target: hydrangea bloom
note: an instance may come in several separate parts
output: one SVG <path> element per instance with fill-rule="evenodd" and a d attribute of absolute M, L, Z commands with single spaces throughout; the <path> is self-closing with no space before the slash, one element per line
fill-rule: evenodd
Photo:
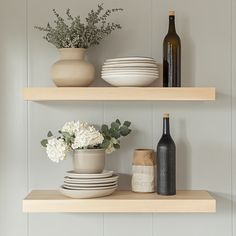
<path fill-rule="evenodd" d="M 64 160 L 66 157 L 66 153 L 68 148 L 66 144 L 63 139 L 59 139 L 53 138 L 51 139 L 49 139 L 48 142 L 46 149 L 47 154 L 50 160 L 57 163 L 61 160 Z"/>
<path fill-rule="evenodd" d="M 81 121 L 74 122 L 76 121 L 69 121 L 71 122 L 66 122 L 62 128 L 61 131 L 63 132 L 67 132 L 71 135 L 73 135 L 80 130 L 80 126 L 85 124 L 81 123 L 79 122 Z"/>
<path fill-rule="evenodd" d="M 83 123 L 85 124 L 81 125 L 80 129 L 75 135 L 74 143 L 71 145 L 72 149 L 85 148 L 90 147 L 88 146 L 93 147 L 97 145 L 102 143 L 104 139 L 103 135 L 97 130 L 92 126 L 88 126 L 87 123 Z"/>

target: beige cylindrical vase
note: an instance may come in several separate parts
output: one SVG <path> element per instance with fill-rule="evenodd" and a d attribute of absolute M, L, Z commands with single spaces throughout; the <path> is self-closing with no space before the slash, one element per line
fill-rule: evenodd
<path fill-rule="evenodd" d="M 53 81 L 57 87 L 84 87 L 89 85 L 95 78 L 95 67 L 90 63 L 85 60 L 85 57 L 86 49 L 82 48 L 61 48 L 60 50 L 59 48 L 60 55 L 60 59 L 52 65 L 51 70 L 51 74 Z"/>
<path fill-rule="evenodd" d="M 137 192 L 154 192 L 155 174 L 154 176 L 155 168 L 154 170 L 155 165 L 154 152 L 152 149 L 136 149 L 134 152 L 132 167 L 133 172 L 132 179 L 132 191 Z"/>
<path fill-rule="evenodd" d="M 93 174 L 100 173 L 104 170 L 105 164 L 105 150 L 103 149 L 79 149 L 81 150 L 76 150 L 74 151 L 73 160 L 74 171 L 77 173 L 86 174 Z"/>

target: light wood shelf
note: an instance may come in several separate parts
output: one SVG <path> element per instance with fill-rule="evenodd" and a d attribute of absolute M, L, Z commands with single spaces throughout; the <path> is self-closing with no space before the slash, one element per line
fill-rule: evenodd
<path fill-rule="evenodd" d="M 93 212 L 116 213 L 120 212 L 133 213 L 151 212 L 162 213 L 160 212 L 191 213 L 197 212 L 204 213 L 211 213 L 216 212 L 216 201 L 207 191 L 197 190 L 189 190 L 177 191 L 177 195 L 173 196 L 161 196 L 154 193 L 134 193 L 130 191 L 117 191 L 112 195 L 103 198 L 85 199 L 74 199 L 63 196 L 58 190 L 33 190 L 23 201 L 23 211 L 26 212 Z"/>
<path fill-rule="evenodd" d="M 215 88 L 205 87 L 191 87 L 173 88 L 151 87 L 85 87 L 87 88 L 79 87 L 63 87 L 57 88 L 54 87 L 50 88 L 23 88 L 23 99 L 30 101 L 74 101 L 93 101 L 97 100 L 102 101 L 158 101 L 156 100 L 165 101 L 210 101 L 215 100 Z"/>

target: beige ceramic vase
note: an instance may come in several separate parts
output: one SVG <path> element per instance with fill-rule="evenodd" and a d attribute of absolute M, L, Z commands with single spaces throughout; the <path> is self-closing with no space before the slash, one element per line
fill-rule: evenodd
<path fill-rule="evenodd" d="M 82 48 L 61 48 L 60 50 L 59 48 L 60 56 L 60 60 L 59 60 L 52 65 L 51 70 L 51 74 L 53 81 L 57 87 L 84 87 L 89 85 L 95 78 L 95 67 L 90 63 L 85 60 L 85 55 L 86 49 Z"/>

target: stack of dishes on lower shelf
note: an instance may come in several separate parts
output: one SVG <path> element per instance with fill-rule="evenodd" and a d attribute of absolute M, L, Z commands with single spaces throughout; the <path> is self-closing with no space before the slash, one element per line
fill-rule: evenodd
<path fill-rule="evenodd" d="M 101 76 L 103 80 L 114 86 L 147 86 L 154 82 L 159 76 L 159 69 L 158 65 L 153 58 L 147 57 L 125 57 L 122 58 L 107 59 L 104 63 Z"/>
<path fill-rule="evenodd" d="M 64 183 L 60 188 L 60 192 L 64 195 L 73 198 L 93 198 L 106 196 L 111 194 L 117 189 L 118 185 L 118 176 L 114 174 L 113 175 L 113 171 L 104 170 L 102 173 L 96 174 L 80 174 L 76 173 L 73 171 L 68 171 L 66 176 L 64 178 Z"/>

